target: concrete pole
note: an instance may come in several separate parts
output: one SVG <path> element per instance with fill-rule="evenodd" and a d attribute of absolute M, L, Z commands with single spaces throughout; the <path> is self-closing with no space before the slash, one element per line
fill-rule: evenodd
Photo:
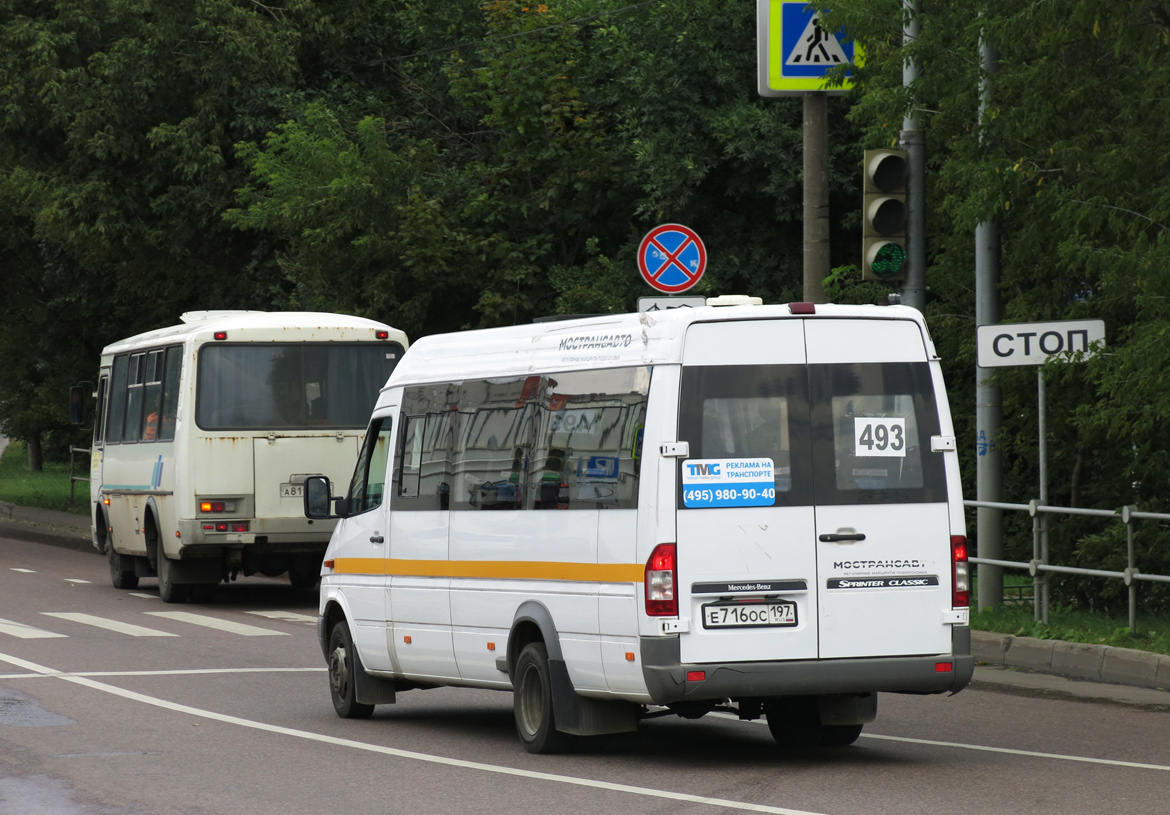
<path fill-rule="evenodd" d="M 830 273 L 828 162 L 828 127 L 827 94 L 823 92 L 804 92 L 803 101 L 803 297 L 806 302 L 825 303 L 823 281 Z"/>
<path fill-rule="evenodd" d="M 1000 432 L 1002 417 L 1002 394 L 993 384 L 992 370 L 976 367 L 976 500 L 984 502 L 1002 502 L 1002 459 L 995 441 Z M 1000 236 L 998 222 L 990 220 L 977 225 L 975 235 L 975 306 L 976 326 L 996 325 L 1001 317 L 999 286 L 1000 278 Z M 977 555 L 982 558 L 1003 560 L 1003 542 L 1002 509 L 979 508 L 977 512 Z M 1003 567 L 981 564 L 977 568 L 977 601 L 979 610 L 1003 603 Z M 993 44 L 985 38 L 981 44 L 981 58 L 983 77 L 980 82 L 980 121 L 983 122 L 990 102 L 991 78 L 997 67 L 997 55 Z"/>

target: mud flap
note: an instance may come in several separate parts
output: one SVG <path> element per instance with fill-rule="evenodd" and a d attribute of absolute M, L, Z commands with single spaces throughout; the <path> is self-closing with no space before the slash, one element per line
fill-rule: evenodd
<path fill-rule="evenodd" d="M 554 722 L 557 730 L 571 735 L 584 736 L 632 732 L 637 729 L 637 707 L 633 702 L 600 700 L 581 696 L 574 691 L 564 660 L 549 659 L 548 664 L 550 678 L 552 685 Z"/>

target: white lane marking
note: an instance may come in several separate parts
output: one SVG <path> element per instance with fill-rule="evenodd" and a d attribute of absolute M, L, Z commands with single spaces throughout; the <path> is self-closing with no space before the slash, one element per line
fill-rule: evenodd
<path fill-rule="evenodd" d="M 1151 764 L 1033 751 L 987 746 L 901 737 L 866 733 L 862 733 L 860 738 L 934 746 L 1039 758 L 1142 769 L 1146 769 L 1170 772 L 1170 765 Z M 738 721 L 738 717 L 730 714 L 713 713 L 712 716 Z M 752 724 L 763 724 L 767 722 L 756 720 Z"/>
<path fill-rule="evenodd" d="M 145 612 L 146 614 L 188 623 L 244 636 L 287 636 L 288 632 L 271 630 L 249 625 L 182 611 L 175 611 L 171 612 Z"/>
<path fill-rule="evenodd" d="M 36 573 L 35 570 L 25 569 L 27 568 L 22 568 L 12 567 L 11 570 L 16 572 L 23 573 L 31 574 Z"/>
<path fill-rule="evenodd" d="M 89 584 L 92 582 L 87 580 L 81 579 L 65 579 L 65 582 L 68 582 L 76 584 Z"/>
<path fill-rule="evenodd" d="M 262 673 L 323 673 L 327 671 L 326 666 L 317 668 L 244 668 L 222 669 L 182 669 L 127 671 L 89 671 L 38 673 L 0 674 L 0 681 L 18 679 L 50 679 L 71 676 L 94 677 L 110 677 L 131 676 L 138 677 L 227 674 Z"/>
<path fill-rule="evenodd" d="M 0 633 L 9 635 L 24 639 L 35 639 L 66 637 L 69 635 L 56 633 L 41 629 L 36 628 L 20 623 L 8 620 L 0 619 Z"/>
<path fill-rule="evenodd" d="M 318 616 L 286 611 L 248 611 L 246 613 L 272 619 L 315 624 Z"/>
<path fill-rule="evenodd" d="M 863 733 L 863 738 L 934 746 L 938 746 L 1022 756 L 1132 768 L 1170 771 L 1170 766 L 1060 754 L 967 744 Z"/>
<path fill-rule="evenodd" d="M 772 815 L 824 815 L 819 813 L 635 786 L 450 758 L 387 747 L 254 721 L 179 704 L 102 683 L 86 677 L 56 673 L 49 669 L 21 659 L 0 654 L 0 660 L 21 667 L 93 689 L 157 707 L 206 719 L 281 735 L 285 735 L 340 747 L 346 747 L 411 760 L 528 779 L 558 783 L 654 798 L 712 806 L 728 810 L 768 813 Z"/>
<path fill-rule="evenodd" d="M 130 592 L 130 595 L 137 597 L 156 600 L 161 599 L 156 595 L 137 592 Z"/>
<path fill-rule="evenodd" d="M 173 637 L 178 635 L 172 633 L 100 617 L 86 613 L 64 612 L 59 613 L 49 612 L 40 612 L 44 615 L 79 623 L 89 625 L 135 637 Z"/>

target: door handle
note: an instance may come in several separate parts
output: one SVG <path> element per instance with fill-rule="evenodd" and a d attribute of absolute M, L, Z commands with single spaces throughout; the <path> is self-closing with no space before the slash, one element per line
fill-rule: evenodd
<path fill-rule="evenodd" d="M 829 533 L 819 535 L 819 541 L 824 542 L 863 541 L 867 538 L 864 533 L 849 533 L 843 534 Z"/>
<path fill-rule="evenodd" d="M 380 544 L 384 542 L 384 537 L 381 535 L 374 535 L 370 537 L 370 542 L 377 544 Z"/>

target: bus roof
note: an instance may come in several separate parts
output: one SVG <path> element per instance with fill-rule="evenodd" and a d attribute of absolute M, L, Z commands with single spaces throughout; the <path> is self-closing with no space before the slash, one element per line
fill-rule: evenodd
<path fill-rule="evenodd" d="M 181 317 L 181 324 L 149 331 L 112 343 L 102 350 L 103 356 L 169 342 L 182 342 L 190 338 L 211 340 L 215 332 L 228 332 L 228 341 L 238 338 L 254 342 L 309 341 L 353 341 L 373 339 L 372 331 L 383 330 L 390 332 L 388 339 L 407 346 L 407 339 L 404 333 L 386 324 L 360 317 L 322 312 L 274 312 L 235 310 L 185 312 Z M 243 336 L 233 337 L 233 332 L 246 332 Z"/>
<path fill-rule="evenodd" d="M 930 339 L 920 312 L 905 306 L 779 304 L 775 305 L 745 305 L 675 308 L 661 311 L 606 315 L 435 335 L 418 339 L 393 372 L 386 387 L 415 382 L 442 381 L 481 376 L 498 376 L 611 367 L 680 363 L 683 339 L 689 324 L 701 322 L 797 318 L 909 320 L 918 323 L 928 344 Z"/>

